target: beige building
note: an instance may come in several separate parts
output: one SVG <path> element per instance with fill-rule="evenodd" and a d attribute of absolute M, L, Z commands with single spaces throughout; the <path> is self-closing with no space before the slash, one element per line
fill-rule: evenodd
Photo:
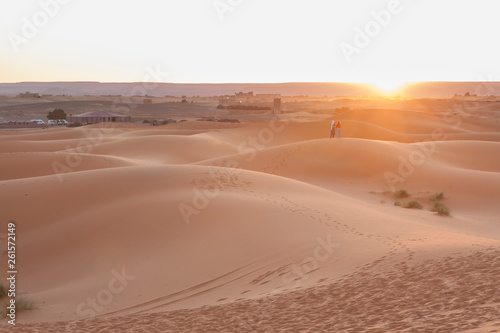
<path fill-rule="evenodd" d="M 281 94 L 256 94 L 253 99 L 253 102 L 262 103 L 273 103 L 276 98 L 281 98 Z"/>
<path fill-rule="evenodd" d="M 86 124 L 108 122 L 131 122 L 131 117 L 129 116 L 121 115 L 110 112 L 104 111 L 98 111 L 94 112 L 89 112 L 78 115 L 72 116 L 67 116 L 67 121 L 71 123 L 79 123 Z"/>
<path fill-rule="evenodd" d="M 275 114 L 281 114 L 281 98 L 276 98 L 274 99 L 273 112 Z"/>
<path fill-rule="evenodd" d="M 20 93 L 18 96 L 18 97 L 23 98 L 40 98 L 40 97 L 39 93 L 34 93 L 26 92 L 24 93 Z"/>

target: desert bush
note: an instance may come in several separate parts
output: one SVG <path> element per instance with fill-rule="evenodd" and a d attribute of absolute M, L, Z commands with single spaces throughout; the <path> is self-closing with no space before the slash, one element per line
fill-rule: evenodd
<path fill-rule="evenodd" d="M 423 208 L 422 204 L 419 201 L 413 200 L 411 201 L 410 201 L 403 206 L 406 208 L 410 208 L 421 209 Z"/>
<path fill-rule="evenodd" d="M 16 313 L 17 313 L 23 310 L 31 310 L 35 308 L 35 303 L 31 300 L 27 299 L 23 297 L 19 297 L 21 298 L 16 299 L 15 305 L 15 309 Z M 0 313 L 2 316 L 6 316 L 9 312 L 8 308 L 7 307 L 9 306 L 9 302 L 5 302 L 2 306 L 2 311 L 1 309 Z"/>
<path fill-rule="evenodd" d="M 24 310 L 30 310 L 35 308 L 35 303 L 31 300 L 22 297 L 16 300 L 16 309 L 17 311 Z"/>
<path fill-rule="evenodd" d="M 402 205 L 400 201 L 395 201 L 394 204 L 396 206 L 401 206 Z"/>
<path fill-rule="evenodd" d="M 0 283 L 0 298 L 2 298 L 6 296 L 7 296 L 8 292 L 8 289 L 6 285 L 4 285 L 1 281 Z"/>
<path fill-rule="evenodd" d="M 438 201 L 440 201 L 444 199 L 444 193 L 442 192 L 438 193 L 436 193 L 432 195 L 431 195 L 430 199 L 435 202 Z"/>
<path fill-rule="evenodd" d="M 431 210 L 433 212 L 437 212 L 439 216 L 440 215 L 448 216 L 450 215 L 450 211 L 448 207 L 444 204 L 440 202 L 435 202 Z"/>
<path fill-rule="evenodd" d="M 406 198 L 410 195 L 409 194 L 406 190 L 402 189 L 400 189 L 396 191 L 394 195 L 395 195 L 396 198 Z"/>

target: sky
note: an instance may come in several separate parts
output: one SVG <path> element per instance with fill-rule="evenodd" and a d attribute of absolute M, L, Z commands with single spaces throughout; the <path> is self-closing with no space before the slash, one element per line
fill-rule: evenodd
<path fill-rule="evenodd" d="M 155 82 L 199 83 L 280 82 L 355 82 L 372 83 L 382 88 L 390 89 L 405 82 L 422 81 L 498 81 L 500 73 L 500 46 L 498 42 L 500 1 L 496 0 L 245 0 L 26 0 L 16 1 L 0 0 L 0 82 L 46 81 Z"/>

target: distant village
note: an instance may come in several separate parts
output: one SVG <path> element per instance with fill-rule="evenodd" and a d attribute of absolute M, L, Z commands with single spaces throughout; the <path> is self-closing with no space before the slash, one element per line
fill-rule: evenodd
<path fill-rule="evenodd" d="M 153 100 L 157 98 L 165 98 L 180 102 L 211 103 L 218 102 L 221 104 L 248 103 L 273 103 L 275 98 L 281 98 L 281 94 L 255 94 L 252 92 L 238 92 L 232 95 L 212 96 L 205 97 L 195 96 L 182 96 L 178 97 L 174 96 L 157 97 L 149 96 L 130 96 L 133 97 L 146 97 L 144 100 L 144 104 L 149 104 L 153 103 Z M 38 93 L 32 93 L 28 91 L 24 93 L 21 93 L 16 97 L 21 98 L 31 99 L 42 98 L 47 98 L 55 95 L 41 95 Z M 301 96 L 313 99 L 315 98 L 306 96 Z"/>
<path fill-rule="evenodd" d="M 291 103 L 310 102 L 319 102 L 350 103 L 349 100 L 369 100 L 381 97 L 371 96 L 330 96 L 314 97 L 305 95 L 295 96 L 283 96 L 279 94 L 262 94 L 251 92 L 236 92 L 230 95 L 206 96 L 165 96 L 161 97 L 145 95 L 126 96 L 122 95 L 88 95 L 80 96 L 43 94 L 28 91 L 16 95 L 20 99 L 29 99 L 33 103 L 64 102 L 71 98 L 76 102 L 94 99 L 111 102 L 116 106 L 109 109 L 96 106 L 96 109 L 81 108 L 74 114 L 68 114 L 62 119 L 30 119 L 26 117 L 14 119 L 9 117 L 0 121 L 0 128 L 7 128 L 57 126 L 65 126 L 73 124 L 87 124 L 103 122 L 134 122 L 138 121 L 155 125 L 176 122 L 172 119 L 157 120 L 163 110 L 172 117 L 169 112 L 174 109 L 177 117 L 188 116 L 191 109 L 187 104 L 193 104 L 200 120 L 219 121 L 223 120 L 236 121 L 238 117 L 251 115 L 268 114 L 279 114 L 301 110 L 305 107 L 308 111 L 316 114 L 317 110 L 311 110 L 309 105 Z M 467 92 L 462 95 L 456 94 L 448 100 L 473 101 L 500 101 L 500 96 L 480 96 Z M 133 110 L 142 110 L 132 114 L 121 109 L 124 105 L 134 105 Z M 350 108 L 341 106 L 329 109 L 338 113 Z M 399 100 L 397 96 L 389 99 Z M 219 115 L 214 117 L 213 113 Z M 167 106 L 172 103 L 172 107 Z"/>
<path fill-rule="evenodd" d="M 171 96 L 157 97 L 145 95 L 146 96 L 124 96 L 120 95 L 114 96 L 109 95 L 103 96 L 74 96 L 76 102 L 80 97 L 84 98 L 95 97 L 107 99 L 117 99 L 119 104 L 130 103 L 136 105 L 159 105 L 169 103 L 189 103 L 204 104 L 209 108 L 216 110 L 228 109 L 221 114 L 229 115 L 260 114 L 268 113 L 271 114 L 282 114 L 281 100 L 281 94 L 255 94 L 252 92 L 237 92 L 233 95 L 207 96 Z M 70 125 L 75 123 L 86 124 L 105 122 L 133 122 L 131 115 L 121 115 L 117 108 L 115 112 L 100 110 L 65 115 L 64 121 L 60 121 L 48 120 L 47 122 L 42 119 L 20 120 L 9 119 L 0 122 L 0 128 L 35 128 L 47 126 Z M 55 95 L 34 93 L 27 91 L 17 95 L 16 98 L 33 100 L 38 99 L 42 102 L 58 101 L 73 97 L 65 95 Z M 161 120 L 150 119 L 144 118 L 144 123 L 151 123 L 152 125 L 176 122 L 173 119 Z M 220 121 L 220 119 L 208 116 L 203 116 L 198 120 Z M 222 120 L 234 122 L 237 119 L 223 119 Z M 300 96 L 294 100 L 305 98 L 308 96 Z"/>

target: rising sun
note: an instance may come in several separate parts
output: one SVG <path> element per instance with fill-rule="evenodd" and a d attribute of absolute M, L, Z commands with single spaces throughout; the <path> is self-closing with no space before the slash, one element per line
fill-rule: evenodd
<path fill-rule="evenodd" d="M 367 83 L 370 85 L 380 93 L 384 95 L 395 95 L 405 86 L 406 82 L 399 81 L 393 80 L 392 80 L 383 79 Z"/>

